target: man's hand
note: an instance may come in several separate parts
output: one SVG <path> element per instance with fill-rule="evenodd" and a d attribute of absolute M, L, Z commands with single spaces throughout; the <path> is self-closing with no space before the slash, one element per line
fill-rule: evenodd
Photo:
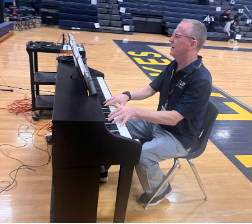
<path fill-rule="evenodd" d="M 230 34 L 227 35 L 230 36 Z"/>
<path fill-rule="evenodd" d="M 125 94 L 119 94 L 121 95 L 117 95 L 110 98 L 106 101 L 104 102 L 106 107 L 107 106 L 113 105 L 117 103 L 121 104 L 120 105 L 124 106 L 129 99 L 129 97 Z"/>
<path fill-rule="evenodd" d="M 114 120 L 113 121 L 112 123 L 117 123 L 115 122 L 122 120 L 120 127 L 122 127 L 127 121 L 128 120 L 134 117 L 136 117 L 137 113 L 136 114 L 137 108 L 129 107 L 121 105 L 115 105 L 115 106 L 117 109 L 107 116 L 109 117 L 108 121 Z"/>

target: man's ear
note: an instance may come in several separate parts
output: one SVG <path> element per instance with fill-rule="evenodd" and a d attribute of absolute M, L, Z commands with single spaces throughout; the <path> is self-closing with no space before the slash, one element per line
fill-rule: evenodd
<path fill-rule="evenodd" d="M 197 45 L 197 40 L 193 40 L 190 45 L 189 49 L 192 50 L 192 49 L 196 49 Z"/>

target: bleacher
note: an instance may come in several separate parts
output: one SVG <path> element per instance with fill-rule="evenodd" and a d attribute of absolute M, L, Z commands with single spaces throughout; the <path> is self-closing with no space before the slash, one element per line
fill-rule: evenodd
<path fill-rule="evenodd" d="M 134 32 L 161 33 L 170 36 L 183 18 L 200 20 L 202 23 L 206 15 L 213 14 L 216 23 L 214 32 L 208 32 L 208 39 L 219 40 L 227 40 L 229 37 L 224 33 L 223 28 L 218 21 L 221 14 L 226 10 L 231 9 L 230 15 L 240 15 L 239 28 L 240 26 L 240 32 L 237 38 L 240 36 L 240 41 L 252 41 L 252 1 L 244 0 L 236 0 L 235 5 L 230 5 L 230 0 L 210 0 L 210 5 L 199 5 L 197 0 L 109 0 L 42 0 L 40 11 L 43 24 L 52 25 L 58 25 L 63 29 L 71 29 L 103 32 L 124 33 L 131 34 Z"/>
<path fill-rule="evenodd" d="M 238 0 L 234 6 L 230 5 L 230 1 L 226 0 L 217 0 L 213 2 L 215 6 L 205 5 L 206 6 L 198 5 L 194 5 L 186 3 L 185 4 L 185 0 L 181 4 L 180 0 L 174 3 L 174 2 L 170 4 L 169 12 L 164 10 L 163 23 L 164 30 L 169 37 L 173 32 L 176 27 L 183 18 L 192 19 L 196 19 L 202 22 L 207 15 L 212 14 L 214 15 L 215 23 L 215 28 L 214 32 L 208 32 L 207 39 L 216 40 L 227 40 L 230 38 L 224 32 L 224 28 L 219 23 L 219 16 L 226 10 L 230 9 L 231 11 L 230 16 L 239 15 L 240 17 L 239 25 L 241 32 L 237 35 L 238 41 L 252 41 L 252 31 L 251 18 L 252 14 L 249 10 L 252 6 L 252 1 L 250 2 L 246 1 Z M 177 6 L 182 7 L 177 10 Z M 169 9 L 164 7 L 165 10 Z M 244 12 L 247 11 L 247 13 Z"/>
<path fill-rule="evenodd" d="M 53 24 L 58 23 L 59 27 L 63 29 L 71 29 L 102 32 L 123 33 L 132 34 L 134 30 L 134 26 L 132 24 L 131 14 L 127 13 L 120 13 L 117 0 L 63 0 L 59 1 L 55 0 L 42 0 L 42 21 L 47 19 L 47 15 L 51 16 L 51 23 L 49 19 L 46 23 Z M 53 11 L 59 15 L 57 23 L 56 15 L 48 14 Z"/>
<path fill-rule="evenodd" d="M 227 10 L 230 9 L 231 11 L 230 15 L 231 14 L 232 16 L 239 15 L 240 17 L 239 26 L 241 31 L 239 34 L 241 35 L 241 39 L 238 39 L 238 41 L 244 41 L 244 42 L 248 41 L 252 42 L 252 28 L 251 26 L 252 20 L 251 21 L 252 16 L 252 10 L 250 11 L 249 11 L 245 8 L 252 8 L 252 1 L 250 1 L 236 0 L 234 5 L 232 6 L 231 7 L 228 0 L 223 0 L 219 2 L 218 2 L 217 6 L 222 8 L 221 9 Z M 224 39 L 228 39 L 228 37 L 224 34 L 223 29 L 223 27 L 216 27 L 215 30 L 217 32 L 214 32 L 208 33 L 208 38 L 211 39 L 215 39 L 219 40 Z"/>

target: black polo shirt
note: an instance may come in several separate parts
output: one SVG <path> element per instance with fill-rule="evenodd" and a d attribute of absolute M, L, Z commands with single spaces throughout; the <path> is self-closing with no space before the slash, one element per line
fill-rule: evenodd
<path fill-rule="evenodd" d="M 176 73 L 177 64 L 176 60 L 172 61 L 166 68 L 150 85 L 154 90 L 160 92 L 159 104 L 157 110 L 160 111 L 163 105 L 168 112 L 174 110 L 181 114 L 184 118 L 174 126 L 158 124 L 164 129 L 170 132 L 178 139 L 185 149 L 193 148 L 196 144 L 198 140 L 205 115 L 206 115 L 207 105 L 212 88 L 212 78 L 210 73 L 202 63 L 202 57 L 198 55 L 198 59 L 183 69 Z"/>

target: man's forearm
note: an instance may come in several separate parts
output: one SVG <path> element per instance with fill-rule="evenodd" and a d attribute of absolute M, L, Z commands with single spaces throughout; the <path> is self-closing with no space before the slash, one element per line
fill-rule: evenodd
<path fill-rule="evenodd" d="M 142 87 L 140 88 L 130 92 L 131 96 L 131 100 L 142 100 L 147 98 L 155 94 L 157 92 L 153 90 L 150 86 L 151 85 L 146 85 L 148 86 Z"/>
<path fill-rule="evenodd" d="M 145 109 L 138 108 L 134 108 L 136 109 L 135 113 L 137 118 L 141 119 L 154 123 L 167 125 L 174 126 L 181 120 L 184 118 L 183 116 L 176 111 L 153 111 Z"/>

